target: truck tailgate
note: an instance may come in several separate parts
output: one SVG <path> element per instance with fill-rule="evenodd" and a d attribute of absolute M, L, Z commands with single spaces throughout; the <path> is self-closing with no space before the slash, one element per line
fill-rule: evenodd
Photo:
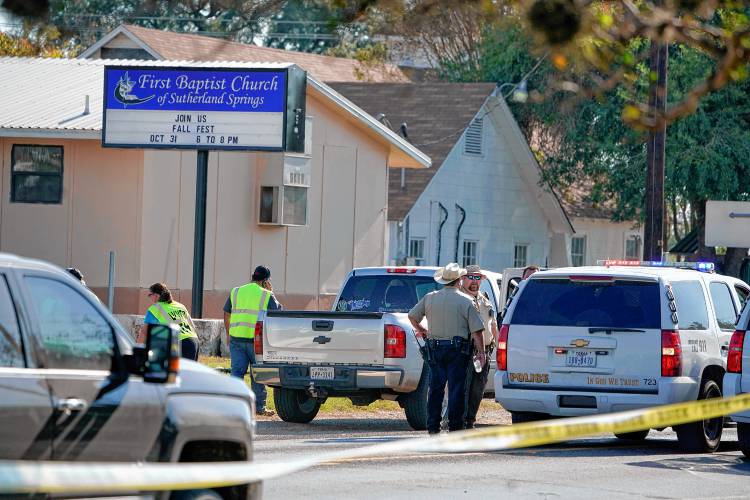
<path fill-rule="evenodd" d="M 382 313 L 286 311 L 269 311 L 264 321 L 263 335 L 264 339 L 263 362 L 338 364 L 384 364 L 384 326 Z"/>

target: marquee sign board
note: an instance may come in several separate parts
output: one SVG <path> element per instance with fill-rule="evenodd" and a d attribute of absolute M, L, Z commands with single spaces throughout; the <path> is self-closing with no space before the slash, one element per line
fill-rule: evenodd
<path fill-rule="evenodd" d="M 104 77 L 104 107 L 102 145 L 106 147 L 225 150 L 304 151 L 306 73 L 295 66 L 277 69 L 147 66 L 106 66 Z"/>

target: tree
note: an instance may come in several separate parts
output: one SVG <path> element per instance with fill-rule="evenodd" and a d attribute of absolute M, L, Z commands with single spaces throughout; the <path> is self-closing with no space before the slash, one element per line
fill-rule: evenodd
<path fill-rule="evenodd" d="M 66 42 L 62 39 L 58 30 L 53 26 L 39 26 L 25 25 L 17 34 L 0 32 L 0 56 L 27 57 L 63 57 L 75 55 L 78 48 L 74 45 Z"/>
<path fill-rule="evenodd" d="M 151 28 L 200 33 L 224 37 L 239 41 L 252 41 L 260 32 L 265 18 L 276 13 L 285 4 L 286 0 L 123 0 L 114 3 L 108 0 L 36 0 L 32 2 L 14 0 L 10 2 L 6 1 L 3 6 L 13 13 L 38 25 L 50 24 L 56 26 L 65 38 L 71 38 L 78 44 L 85 46 L 89 45 L 121 23 L 128 22 Z"/>
<path fill-rule="evenodd" d="M 348 24 L 344 22 L 342 11 L 326 1 L 320 0 L 299 0 L 286 2 L 279 12 L 272 16 L 267 23 L 267 32 L 264 36 L 264 45 L 272 47 L 305 52 L 320 53 L 346 45 L 351 45 L 353 51 L 367 43 L 369 33 L 368 27 L 362 23 Z"/>

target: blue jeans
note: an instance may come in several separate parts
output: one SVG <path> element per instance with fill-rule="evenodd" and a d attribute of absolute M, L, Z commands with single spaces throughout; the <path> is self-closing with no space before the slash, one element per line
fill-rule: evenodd
<path fill-rule="evenodd" d="M 231 375 L 238 378 L 243 379 L 248 371 L 248 366 L 256 363 L 255 362 L 254 343 L 252 339 L 240 339 L 231 337 L 230 340 Z M 256 382 L 253 375 L 252 370 L 250 370 L 251 386 L 256 398 L 256 411 L 260 412 L 265 410 L 267 394 L 265 386 Z"/>
<path fill-rule="evenodd" d="M 464 428 L 464 420 L 466 405 L 466 383 L 467 369 L 470 357 L 451 345 L 435 346 L 431 351 L 429 392 L 428 393 L 428 411 L 427 428 L 429 433 L 436 433 L 440 431 L 441 413 L 446 381 L 448 385 L 448 415 L 450 431 L 460 430 Z"/>

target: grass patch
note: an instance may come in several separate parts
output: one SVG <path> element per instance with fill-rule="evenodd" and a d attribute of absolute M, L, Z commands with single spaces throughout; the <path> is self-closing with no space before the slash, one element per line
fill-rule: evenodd
<path fill-rule="evenodd" d="M 398 404 L 394 401 L 378 400 L 367 406 L 354 406 L 349 398 L 332 398 L 327 399 L 325 403 L 321 406 L 321 413 L 346 413 L 401 410 Z M 230 358 L 202 356 L 198 359 L 201 363 L 211 368 L 219 368 L 230 369 Z M 273 388 L 267 386 L 267 408 L 275 410 L 273 398 Z M 245 376 L 245 381 L 250 387 L 250 376 Z"/>

